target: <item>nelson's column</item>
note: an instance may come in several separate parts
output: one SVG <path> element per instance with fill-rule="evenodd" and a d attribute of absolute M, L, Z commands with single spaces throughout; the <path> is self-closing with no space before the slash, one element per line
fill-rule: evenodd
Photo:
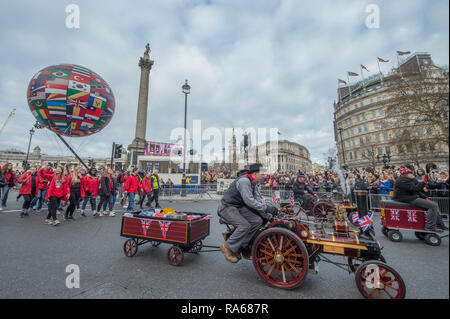
<path fill-rule="evenodd" d="M 141 57 L 138 64 L 141 69 L 140 85 L 139 92 L 135 137 L 131 144 L 128 147 L 128 151 L 130 151 L 130 156 L 129 160 L 130 164 L 136 166 L 137 164 L 137 156 L 145 154 L 146 145 L 146 141 L 145 139 L 146 133 L 147 113 L 148 103 L 149 79 L 150 71 L 155 61 L 150 60 L 149 54 L 150 52 L 150 47 L 147 43 L 145 52 L 143 57 Z"/>

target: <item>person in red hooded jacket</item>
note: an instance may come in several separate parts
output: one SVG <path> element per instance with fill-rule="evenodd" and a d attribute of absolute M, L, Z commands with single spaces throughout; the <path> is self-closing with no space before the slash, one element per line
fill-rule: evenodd
<path fill-rule="evenodd" d="M 127 208 L 127 211 L 133 211 L 134 209 L 134 204 L 135 196 L 139 188 L 142 192 L 143 191 L 142 186 L 137 176 L 139 170 L 138 168 L 134 168 L 131 175 L 127 178 L 123 187 L 124 192 L 125 196 L 129 193 L 129 204 Z"/>
<path fill-rule="evenodd" d="M 39 177 L 39 187 L 38 185 L 39 190 L 38 195 L 31 200 L 30 208 L 34 211 L 35 209 L 38 213 L 41 212 L 42 207 L 44 202 L 45 202 L 45 198 L 48 187 L 48 185 L 53 178 L 53 173 L 54 173 L 49 163 L 47 163 L 40 168 L 37 173 Z M 35 208 L 36 203 L 37 203 L 37 207 Z"/>
<path fill-rule="evenodd" d="M 81 210 L 81 216 L 86 217 L 84 211 L 86 207 L 88 200 L 90 201 L 91 209 L 93 216 L 97 216 L 98 214 L 96 210 L 96 198 L 99 193 L 100 179 L 96 176 L 97 172 L 96 168 L 91 168 L 86 176 L 82 178 L 81 187 L 84 187 L 81 195 L 83 199 Z"/>
<path fill-rule="evenodd" d="M 70 191 L 68 187 L 68 183 L 66 178 L 64 176 L 63 168 L 59 166 L 55 170 L 54 176 L 49 186 L 46 196 L 46 200 L 50 200 L 51 206 L 45 221 L 46 224 L 50 224 L 56 226 L 61 223 L 57 219 L 56 212 L 62 199 L 67 202 L 70 196 Z M 52 218 L 53 222 L 49 219 Z"/>
<path fill-rule="evenodd" d="M 139 203 L 141 209 L 143 209 L 143 207 L 142 206 L 146 196 L 147 196 L 147 207 L 150 206 L 150 200 L 152 192 L 152 182 L 151 178 L 152 174 L 151 173 L 147 173 L 146 177 L 143 178 L 141 184 L 142 184 L 143 192 L 141 199 Z"/>
<path fill-rule="evenodd" d="M 24 197 L 24 201 L 22 209 L 20 216 L 22 218 L 25 216 L 29 216 L 28 212 L 30 207 L 31 201 L 38 195 L 39 191 L 39 187 L 40 179 L 37 173 L 37 168 L 33 166 L 29 170 L 22 174 L 17 183 L 21 183 L 22 185 L 18 193 Z"/>

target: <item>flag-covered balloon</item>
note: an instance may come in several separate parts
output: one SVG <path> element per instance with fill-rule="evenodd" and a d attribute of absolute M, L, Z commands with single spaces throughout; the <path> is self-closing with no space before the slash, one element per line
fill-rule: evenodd
<path fill-rule="evenodd" d="M 96 73 L 84 67 L 70 64 L 62 64 L 44 68 L 33 76 L 29 84 L 27 93 L 29 108 L 39 123 L 58 134 L 70 137 L 87 136 L 99 132 L 111 121 L 115 108 L 115 101 L 113 93 L 106 81 Z"/>

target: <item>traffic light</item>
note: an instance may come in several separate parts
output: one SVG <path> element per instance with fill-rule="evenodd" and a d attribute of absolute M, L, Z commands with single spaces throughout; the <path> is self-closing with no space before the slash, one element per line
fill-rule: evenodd
<path fill-rule="evenodd" d="M 115 146 L 114 154 L 114 158 L 120 158 L 122 154 L 122 147 L 124 146 L 117 144 Z"/>
<path fill-rule="evenodd" d="M 26 162 L 27 161 L 23 161 L 22 163 L 22 167 L 25 168 Z"/>
<path fill-rule="evenodd" d="M 93 159 L 89 159 L 89 166 L 90 168 L 94 167 L 94 160 Z"/>

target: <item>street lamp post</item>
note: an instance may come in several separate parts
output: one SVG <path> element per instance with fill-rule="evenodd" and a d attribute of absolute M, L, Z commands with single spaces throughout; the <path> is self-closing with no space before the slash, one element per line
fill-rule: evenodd
<path fill-rule="evenodd" d="M 29 154 L 31 143 L 32 137 L 35 132 L 34 127 L 32 127 L 30 131 L 29 130 L 30 136 L 29 143 L 27 153 L 25 162 L 25 166 L 24 169 L 27 170 L 28 170 L 28 162 Z"/>
<path fill-rule="evenodd" d="M 338 128 L 339 134 L 340 134 L 341 146 L 342 152 L 343 164 L 346 165 L 345 156 L 344 149 L 344 145 L 342 137 L 342 133 L 343 129 L 342 128 Z"/>
<path fill-rule="evenodd" d="M 187 95 L 190 94 L 190 88 L 191 88 L 188 84 L 188 80 L 186 80 L 184 85 L 182 87 L 182 91 L 185 95 L 185 106 L 184 127 L 184 141 L 183 158 L 184 156 L 183 163 L 183 168 L 182 187 L 182 191 L 181 196 L 184 197 L 186 196 L 186 135 L 187 115 Z"/>

